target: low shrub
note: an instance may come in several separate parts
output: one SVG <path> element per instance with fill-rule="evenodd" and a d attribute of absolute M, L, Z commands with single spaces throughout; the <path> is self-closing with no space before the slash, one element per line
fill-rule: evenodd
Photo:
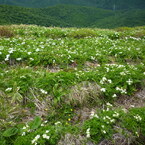
<path fill-rule="evenodd" d="M 14 36 L 14 33 L 8 28 L 4 26 L 1 26 L 0 29 L 0 37 L 5 37 L 9 38 Z"/>

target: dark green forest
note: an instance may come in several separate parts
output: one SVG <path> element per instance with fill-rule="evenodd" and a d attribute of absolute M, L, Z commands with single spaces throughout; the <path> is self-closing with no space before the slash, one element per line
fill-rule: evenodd
<path fill-rule="evenodd" d="M 34 24 L 43 26 L 47 26 L 68 27 L 91 27 L 108 28 L 112 28 L 126 26 L 132 27 L 133 26 L 140 26 L 145 25 L 145 10 L 141 9 L 120 10 L 116 11 L 104 9 L 99 8 L 82 6 L 66 5 L 60 5 L 52 6 L 45 8 L 27 8 L 15 6 L 1 5 L 0 6 L 0 25 L 13 24 Z"/>
<path fill-rule="evenodd" d="M 36 7 L 38 8 L 43 7 L 47 7 L 52 5 L 61 4 L 68 4 L 75 5 L 88 6 L 92 6 L 105 9 L 114 9 L 114 8 L 118 10 L 123 9 L 144 9 L 145 7 L 145 1 L 143 0 L 42 0 L 44 1 L 40 0 L 0 0 L 0 4 L 14 5 L 28 7 Z"/>

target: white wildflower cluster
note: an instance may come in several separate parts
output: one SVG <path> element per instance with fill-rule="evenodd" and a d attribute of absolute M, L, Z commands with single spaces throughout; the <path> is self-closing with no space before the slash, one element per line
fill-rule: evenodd
<path fill-rule="evenodd" d="M 29 126 L 28 125 L 27 123 L 22 129 L 22 136 L 25 136 L 27 132 L 30 132 L 31 131 Z"/>
<path fill-rule="evenodd" d="M 41 126 L 45 126 L 48 122 L 47 120 L 42 123 L 41 122 Z"/>
<path fill-rule="evenodd" d="M 115 119 L 108 116 L 104 116 L 103 119 L 107 124 L 114 123 L 115 121 Z"/>
<path fill-rule="evenodd" d="M 86 137 L 89 138 L 90 138 L 90 129 L 89 127 L 86 131 Z"/>
<path fill-rule="evenodd" d="M 113 107 L 113 105 L 108 102 L 106 103 L 107 109 L 106 110 L 104 109 L 103 108 L 103 112 L 107 111 L 111 110 L 109 109 Z"/>
<path fill-rule="evenodd" d="M 47 134 L 51 131 L 47 130 L 46 131 L 42 136 L 43 138 L 49 140 L 50 138 L 51 137 Z"/>
<path fill-rule="evenodd" d="M 48 92 L 42 89 L 40 89 L 41 93 L 43 94 L 47 94 Z"/>
<path fill-rule="evenodd" d="M 106 103 L 107 107 L 113 107 L 113 105 L 108 102 Z"/>
<path fill-rule="evenodd" d="M 108 83 L 112 83 L 112 80 L 110 79 L 105 78 L 107 77 L 103 77 L 100 82 L 102 84 Z"/>
<path fill-rule="evenodd" d="M 8 52 L 11 54 L 15 51 L 14 48 L 9 48 Z"/>
<path fill-rule="evenodd" d="M 35 137 L 31 142 L 32 144 L 37 145 L 37 142 L 40 137 L 40 135 L 39 135 L 35 136 Z"/>
<path fill-rule="evenodd" d="M 50 138 L 51 137 L 46 134 L 44 134 L 41 136 L 45 139 L 49 140 Z"/>
<path fill-rule="evenodd" d="M 107 133 L 105 129 L 105 126 L 103 125 L 101 125 L 102 130 L 101 128 L 101 130 L 103 134 L 106 134 Z"/>
<path fill-rule="evenodd" d="M 142 119 L 138 114 L 135 116 L 134 117 L 137 121 L 141 121 Z"/>
<path fill-rule="evenodd" d="M 119 117 L 119 113 L 118 112 L 114 112 L 113 117 Z"/>
<path fill-rule="evenodd" d="M 9 60 L 10 54 L 6 55 L 5 61 L 8 61 Z"/>
<path fill-rule="evenodd" d="M 112 115 L 113 116 L 110 116 L 106 115 L 101 118 L 108 124 L 110 124 L 111 122 L 111 124 L 115 122 L 115 120 L 119 117 L 119 113 L 115 111 Z M 107 109 L 105 110 L 102 111 L 104 112 L 109 111 L 111 109 L 108 107 L 112 107 L 112 104 L 108 103 L 105 105 L 107 105 Z"/>
<path fill-rule="evenodd" d="M 98 118 L 100 117 L 96 114 L 94 113 L 96 112 L 92 111 L 91 110 L 90 119 L 94 118 Z"/>
<path fill-rule="evenodd" d="M 116 86 L 116 90 L 121 92 L 121 94 L 127 94 L 127 93 L 126 89 L 121 88 L 117 87 Z"/>

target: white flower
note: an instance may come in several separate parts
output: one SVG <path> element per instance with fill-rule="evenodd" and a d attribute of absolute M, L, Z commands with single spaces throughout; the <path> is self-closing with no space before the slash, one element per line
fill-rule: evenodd
<path fill-rule="evenodd" d="M 16 58 L 17 62 L 18 61 L 22 60 L 22 58 Z"/>
<path fill-rule="evenodd" d="M 46 129 L 46 133 L 49 133 L 51 131 L 47 130 Z"/>
<path fill-rule="evenodd" d="M 37 47 L 36 52 L 39 52 L 41 50 L 38 48 Z"/>
<path fill-rule="evenodd" d="M 106 126 L 102 125 L 100 126 L 103 128 Z"/>
<path fill-rule="evenodd" d="M 37 141 L 40 137 L 40 135 L 37 135 L 35 138 Z"/>
<path fill-rule="evenodd" d="M 100 117 L 96 114 L 95 113 L 94 117 L 98 118 Z"/>
<path fill-rule="evenodd" d="M 44 89 L 40 89 L 41 93 L 46 94 L 47 94 L 47 91 L 43 90 Z"/>
<path fill-rule="evenodd" d="M 112 83 L 112 80 L 109 79 L 108 82 L 111 83 Z"/>
<path fill-rule="evenodd" d="M 120 75 L 127 75 L 123 72 L 120 72 Z"/>
<path fill-rule="evenodd" d="M 31 58 L 29 59 L 32 61 L 35 59 Z"/>
<path fill-rule="evenodd" d="M 108 79 L 105 77 L 103 77 L 102 80 L 105 81 Z"/>
<path fill-rule="evenodd" d="M 9 60 L 10 54 L 6 55 L 5 61 L 8 61 Z"/>
<path fill-rule="evenodd" d="M 103 92 L 106 92 L 106 88 L 101 88 L 102 93 Z"/>
<path fill-rule="evenodd" d="M 119 113 L 115 112 L 115 114 L 113 114 L 113 117 L 119 117 Z"/>
<path fill-rule="evenodd" d="M 28 56 L 29 55 L 33 52 L 28 52 Z"/>
<path fill-rule="evenodd" d="M 12 88 L 8 88 L 4 91 L 9 92 L 13 89 Z"/>
<path fill-rule="evenodd" d="M 139 133 L 137 132 L 134 133 L 139 137 Z"/>
<path fill-rule="evenodd" d="M 125 82 L 129 83 L 127 84 L 130 85 L 134 82 L 133 81 L 129 79 L 129 80 Z"/>
<path fill-rule="evenodd" d="M 22 136 L 25 136 L 27 134 L 24 132 L 23 131 Z"/>
<path fill-rule="evenodd" d="M 27 128 L 25 126 L 21 129 L 25 130 Z"/>
<path fill-rule="evenodd" d="M 0 56 L 2 53 L 3 52 L 0 52 Z"/>
<path fill-rule="evenodd" d="M 105 117 L 110 120 L 112 119 L 108 116 Z"/>
<path fill-rule="evenodd" d="M 134 117 L 137 121 L 141 121 L 142 119 L 138 114 L 135 116 Z"/>
<path fill-rule="evenodd" d="M 126 92 L 127 94 L 126 89 L 122 89 L 121 87 L 121 90 L 120 90 L 122 94 L 126 94 Z"/>
<path fill-rule="evenodd" d="M 35 139 L 34 138 L 31 142 L 33 145 L 35 143 Z"/>
<path fill-rule="evenodd" d="M 118 87 L 116 87 L 116 90 L 120 90 L 120 88 Z"/>
<path fill-rule="evenodd" d="M 90 138 L 90 134 L 87 134 L 86 137 L 89 138 Z"/>
<path fill-rule="evenodd" d="M 108 101 L 108 103 L 106 103 L 106 105 L 112 107 L 112 103 L 111 105 Z"/>
<path fill-rule="evenodd" d="M 42 126 L 44 126 L 43 122 L 41 125 Z"/>
<path fill-rule="evenodd" d="M 90 138 L 90 129 L 89 127 L 86 131 L 86 137 L 89 138 Z"/>
<path fill-rule="evenodd" d="M 93 118 L 95 113 L 94 111 L 91 111 L 90 118 Z"/>
<path fill-rule="evenodd" d="M 111 119 L 110 122 L 112 122 L 112 123 L 116 121 L 113 119 Z"/>
<path fill-rule="evenodd" d="M 55 123 L 55 125 L 58 125 L 62 123 L 58 121 L 58 122 Z"/>
<path fill-rule="evenodd" d="M 106 131 L 104 130 L 101 131 L 105 134 L 106 134 Z"/>
<path fill-rule="evenodd" d="M 49 141 L 50 137 L 51 136 L 48 136 L 45 134 L 44 134 L 41 136 L 45 139 L 48 139 Z"/>
<path fill-rule="evenodd" d="M 23 78 L 26 78 L 26 76 L 20 76 L 21 80 Z"/>
<path fill-rule="evenodd" d="M 116 98 L 118 96 L 115 94 L 111 97 Z"/>
<path fill-rule="evenodd" d="M 94 118 L 94 117 L 98 118 L 100 117 L 96 114 L 94 113 L 96 112 L 92 111 L 91 110 L 90 119 Z"/>
<path fill-rule="evenodd" d="M 38 135 L 30 142 L 33 144 L 35 144 L 33 143 L 38 144 L 36 143 L 37 141 L 40 137 L 40 135 Z"/>
<path fill-rule="evenodd" d="M 145 75 L 145 71 L 143 74 Z"/>
<path fill-rule="evenodd" d="M 45 122 L 44 120 L 44 123 L 48 123 L 47 119 Z"/>

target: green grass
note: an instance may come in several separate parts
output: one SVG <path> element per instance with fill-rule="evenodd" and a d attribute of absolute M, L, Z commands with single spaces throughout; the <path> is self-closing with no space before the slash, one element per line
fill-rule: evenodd
<path fill-rule="evenodd" d="M 39 145 L 48 144 L 67 144 L 65 138 L 71 134 L 70 139 L 73 145 L 73 140 L 78 139 L 81 143 L 85 144 L 90 141 L 96 144 L 106 139 L 111 142 L 115 142 L 114 135 L 118 134 L 127 140 L 129 138 L 132 144 L 143 144 L 145 133 L 144 105 L 138 104 L 141 107 L 131 109 L 132 102 L 127 102 L 130 104 L 127 108 L 123 103 L 121 108 L 115 104 L 122 98 L 128 99 L 129 98 L 135 99 L 134 94 L 144 88 L 145 66 L 145 51 L 144 46 L 145 39 L 144 34 L 145 26 L 132 28 L 124 27 L 113 29 L 69 28 L 63 28 L 43 27 L 32 25 L 12 25 L 10 26 L 1 26 L 0 29 L 0 108 L 0 131 L 0 144 L 7 145 L 29 145 L 36 141 Z"/>

